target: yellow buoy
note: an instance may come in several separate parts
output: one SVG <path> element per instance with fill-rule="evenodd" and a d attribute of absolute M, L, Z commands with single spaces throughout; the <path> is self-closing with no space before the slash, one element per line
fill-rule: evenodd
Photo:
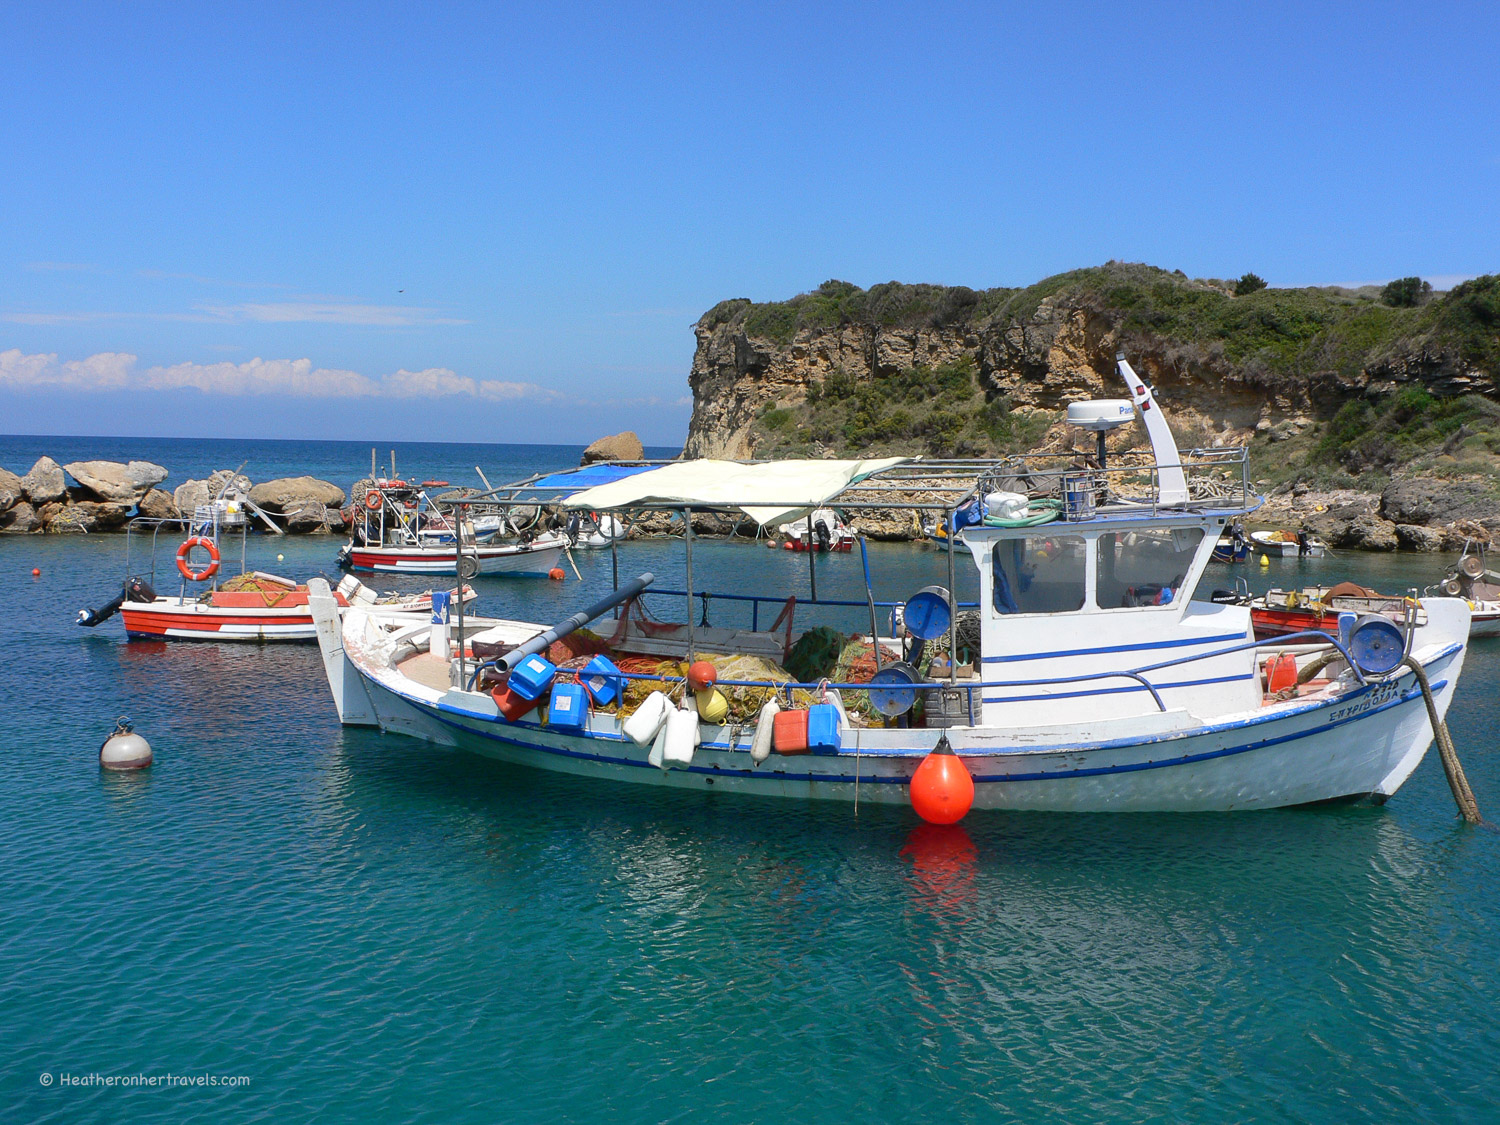
<path fill-rule="evenodd" d="M 1260 556 L 1259 564 L 1263 567 L 1269 567 L 1269 556 L 1264 554 Z"/>
<path fill-rule="evenodd" d="M 693 693 L 700 718 L 704 721 L 711 723 L 722 723 L 728 713 L 728 705 L 726 697 L 718 690 L 713 687 Z"/>

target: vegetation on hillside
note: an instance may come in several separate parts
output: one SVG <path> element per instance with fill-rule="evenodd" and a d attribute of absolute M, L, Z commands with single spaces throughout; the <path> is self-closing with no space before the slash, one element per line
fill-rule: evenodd
<path fill-rule="evenodd" d="M 1419 279 L 1401 279 L 1384 287 L 1277 289 L 1248 272 L 1237 280 L 1195 279 L 1145 265 L 1116 263 L 1059 274 L 1027 287 L 983 290 L 890 282 L 867 290 L 836 280 L 784 302 L 723 301 L 703 316 L 702 327 L 730 326 L 752 338 L 784 346 L 802 332 L 841 326 L 896 328 L 967 326 L 982 334 L 1033 321 L 1043 301 L 1055 297 L 1113 318 L 1126 345 L 1158 350 L 1167 343 L 1179 358 L 1253 387 L 1296 377 L 1335 386 L 1413 355 L 1452 369 L 1465 366 L 1500 374 L 1500 274 L 1476 278 L 1437 296 Z M 1044 412 L 1016 412 L 1005 399 L 986 398 L 971 361 L 934 368 L 919 367 L 871 380 L 837 372 L 809 391 L 806 403 L 771 407 L 757 423 L 762 449 L 770 455 L 814 449 L 923 449 L 935 453 L 990 453 L 1025 448 L 1053 421 Z M 1278 475 L 1315 472 L 1350 481 L 1422 458 L 1477 468 L 1495 455 L 1496 404 L 1478 396 L 1442 399 L 1418 388 L 1381 399 L 1329 400 L 1327 417 L 1297 440 L 1272 446 L 1265 469 Z"/>

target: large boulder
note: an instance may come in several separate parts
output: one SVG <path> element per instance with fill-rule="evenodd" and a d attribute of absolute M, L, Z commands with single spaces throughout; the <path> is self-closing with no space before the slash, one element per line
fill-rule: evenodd
<path fill-rule="evenodd" d="M 280 478 L 257 485 L 250 489 L 249 497 L 252 502 L 272 513 L 289 513 L 300 510 L 312 504 L 318 504 L 335 509 L 342 507 L 345 497 L 343 490 L 329 482 L 308 476 L 290 478 Z"/>
<path fill-rule="evenodd" d="M 62 467 L 82 487 L 103 501 L 132 501 L 166 478 L 168 470 L 151 462 L 135 461 L 125 464 L 109 461 L 95 460 L 70 463 Z"/>
<path fill-rule="evenodd" d="M 7 511 L 16 504 L 24 499 L 24 489 L 22 479 L 10 471 L 0 468 L 0 512 Z"/>
<path fill-rule="evenodd" d="M 178 486 L 171 499 L 179 511 L 189 518 L 196 507 L 210 503 L 231 480 L 243 492 L 248 493 L 253 487 L 251 480 L 242 474 L 236 476 L 232 470 L 217 470 L 205 480 L 191 479 Z"/>
<path fill-rule="evenodd" d="M 175 503 L 172 494 L 160 489 L 153 488 L 138 501 L 137 509 L 140 516 L 159 519 L 175 519 L 180 517 L 180 510 Z"/>
<path fill-rule="evenodd" d="M 1395 523 L 1440 526 L 1459 519 L 1478 520 L 1490 524 L 1500 519 L 1500 508 L 1488 482 L 1473 480 L 1448 480 L 1417 478 L 1395 478 L 1381 493 L 1380 516 Z"/>
<path fill-rule="evenodd" d="M 1441 550 L 1444 536 L 1441 530 L 1421 525 L 1397 524 L 1395 530 L 1398 541 L 1402 549 L 1424 552 L 1436 552 Z"/>
<path fill-rule="evenodd" d="M 579 464 L 586 465 L 601 461 L 637 461 L 642 459 L 644 455 L 643 444 L 635 433 L 630 430 L 621 433 L 600 438 L 586 448 Z"/>
<path fill-rule="evenodd" d="M 41 456 L 21 481 L 25 497 L 32 505 L 37 506 L 61 500 L 66 493 L 66 481 L 62 467 L 54 460 L 48 456 Z"/>
<path fill-rule="evenodd" d="M 1368 512 L 1354 519 L 1334 542 L 1333 546 L 1378 551 L 1394 551 L 1398 546 L 1396 524 Z"/>
<path fill-rule="evenodd" d="M 21 534 L 27 533 L 40 529 L 41 523 L 31 505 L 24 501 L 20 501 L 0 516 L 0 533 Z"/>

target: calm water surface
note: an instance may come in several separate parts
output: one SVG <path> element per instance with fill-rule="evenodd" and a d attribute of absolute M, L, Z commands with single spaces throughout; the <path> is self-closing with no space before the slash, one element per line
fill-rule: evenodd
<path fill-rule="evenodd" d="M 314 649 L 124 643 L 118 620 L 92 632 L 71 625 L 75 610 L 110 597 L 124 572 L 122 539 L 102 537 L 0 539 L 0 606 L 13 629 L 0 675 L 10 707 L 0 808 L 0 1121 L 292 1121 L 325 1114 L 366 1121 L 967 1121 L 1038 1120 L 1494 1121 L 1498 1118 L 1500 836 L 1459 825 L 1434 755 L 1388 806 L 1200 816 L 973 815 L 958 836 L 923 831 L 910 813 L 667 793 L 560 778 L 336 725 Z M 1452 728 L 1481 806 L 1500 818 L 1496 643 L 1475 643 L 1452 713 Z M 1239 570 L 1258 588 L 1349 576 L 1389 590 L 1432 580 L 1440 559 L 1354 555 Z M 565 616 L 608 582 L 608 555 L 578 557 L 587 582 L 485 582 L 481 608 L 547 620 Z M 745 545 L 703 544 L 699 581 L 734 591 L 805 584 L 807 561 Z M 118 713 L 129 713 L 157 748 L 157 764 L 143 776 L 101 776 L 96 749 Z M 248 1087 L 171 1089 L 41 1086 L 40 1074 L 246 1075 Z M 877 595 L 896 598 L 943 576 L 938 554 L 907 547 L 876 548 Z M 333 540 L 252 540 L 250 565 L 303 577 L 332 569 Z M 577 451 L 447 447 L 453 476 L 469 457 L 566 465 Z M 680 582 L 680 562 L 659 544 L 631 544 L 621 566 Z M 858 557 L 818 560 L 820 594 L 859 597 Z M 313 472 L 347 483 L 368 448 L 350 445 Z"/>

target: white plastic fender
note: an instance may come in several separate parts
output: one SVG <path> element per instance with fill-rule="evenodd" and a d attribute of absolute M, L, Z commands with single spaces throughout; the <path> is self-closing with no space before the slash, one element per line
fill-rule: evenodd
<path fill-rule="evenodd" d="M 695 725 L 693 735 L 693 743 L 695 747 L 701 744 L 702 739 L 701 732 L 701 721 L 695 695 L 689 694 L 682 700 L 681 708 L 692 712 L 695 717 L 699 722 Z"/>
<path fill-rule="evenodd" d="M 666 720 L 666 713 L 664 712 L 647 759 L 649 765 L 662 769 L 667 768 L 664 757 L 668 726 Z"/>
<path fill-rule="evenodd" d="M 685 708 L 673 708 L 668 712 L 665 728 L 665 739 L 663 758 L 665 766 L 681 765 L 686 766 L 691 765 L 698 736 L 699 721 L 696 711 Z"/>
<path fill-rule="evenodd" d="M 781 710 L 775 698 L 767 701 L 760 710 L 751 749 L 752 761 L 758 764 L 765 761 L 771 754 L 775 715 Z"/>
<path fill-rule="evenodd" d="M 670 702 L 666 695 L 658 691 L 653 691 L 623 724 L 623 733 L 639 746 L 645 746 L 656 738 L 665 721 Z"/>

